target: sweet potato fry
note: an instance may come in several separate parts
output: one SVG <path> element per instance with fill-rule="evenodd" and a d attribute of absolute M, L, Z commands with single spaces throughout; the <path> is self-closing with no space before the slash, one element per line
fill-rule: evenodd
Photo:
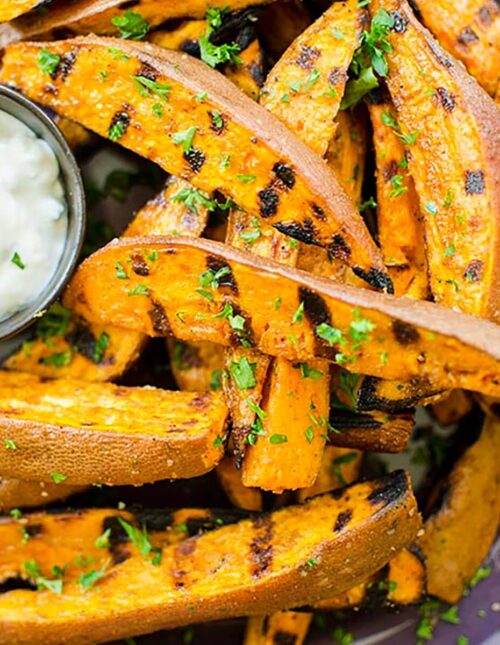
<path fill-rule="evenodd" d="M 48 43 L 23 43 L 10 46 L 4 57 L 0 80 L 14 85 L 33 99 L 156 162 L 171 174 L 190 181 L 197 188 L 210 192 L 219 188 L 249 213 L 262 218 L 282 232 L 306 243 L 322 246 L 351 266 L 356 274 L 378 289 L 391 289 L 379 252 L 354 206 L 323 162 L 266 110 L 249 99 L 229 81 L 196 59 L 146 43 L 92 37 Z M 47 49 L 60 60 L 52 75 L 43 72 L 37 63 L 41 50 Z M 82 82 L 96 74 L 96 59 L 112 82 Z M 151 115 L 156 104 L 161 108 L 160 116 Z M 97 104 L 102 108 L 98 111 L 89 108 Z"/>
<path fill-rule="evenodd" d="M 500 56 L 500 11 L 496 0 L 440 0 L 436 3 L 431 0 L 414 0 L 414 4 L 424 23 L 433 33 L 445 49 L 464 63 L 470 74 L 475 77 L 488 93 L 494 97 L 498 93 L 499 81 L 498 61 Z"/>
<path fill-rule="evenodd" d="M 35 482 L 12 479 L 0 479 L 0 513 L 6 513 L 12 509 L 28 508 L 45 505 L 55 501 L 60 501 L 64 500 L 70 496 L 84 490 L 84 488 L 77 487 L 45 482 Z"/>
<path fill-rule="evenodd" d="M 432 513 L 425 523 L 425 532 L 419 543 L 426 557 L 428 584 L 428 592 L 446 602 L 455 603 L 461 598 L 468 582 L 473 576 L 487 554 L 496 536 L 500 517 L 500 471 L 498 457 L 500 446 L 500 422 L 493 418 L 487 418 L 481 435 L 477 442 L 468 448 L 456 464 L 446 482 L 441 482 L 440 489 L 445 494 L 439 509 L 430 509 Z"/>
<path fill-rule="evenodd" d="M 390 296 L 335 283 L 208 240 L 153 237 L 115 241 L 86 260 L 78 269 L 65 295 L 64 303 L 89 320 L 103 324 L 111 320 L 117 325 L 155 336 L 174 335 L 183 340 L 205 340 L 220 344 L 240 346 L 242 337 L 262 352 L 296 361 L 306 361 L 314 356 L 342 364 L 349 371 L 392 379 L 420 379 L 437 390 L 453 387 L 461 387 L 493 395 L 499 392 L 499 328 L 492 323 L 435 304 Z M 116 279 L 116 261 L 126 267 L 129 256 L 157 251 L 154 262 L 148 262 L 148 275 L 138 275 L 131 271 L 128 280 Z M 247 361 L 232 368 L 232 375 L 244 389 L 251 388 L 255 380 L 251 364 Z M 236 313 L 243 319 L 244 327 L 235 330 L 230 322 Z M 304 316 L 298 324 L 293 322 L 296 312 L 303 305 Z"/>
<path fill-rule="evenodd" d="M 306 144 L 322 156 L 326 154 L 329 142 L 333 139 L 336 125 L 335 119 L 344 91 L 347 78 L 347 72 L 354 53 L 358 45 L 363 25 L 367 18 L 366 10 L 359 7 L 357 0 L 347 0 L 335 3 L 294 41 L 269 74 L 261 95 L 261 103 L 283 122 Z M 310 118 L 313 110 L 314 117 Z"/>
<path fill-rule="evenodd" d="M 382 379 L 375 377 L 365 377 L 359 380 L 359 385 L 355 389 L 353 397 L 357 411 L 369 411 L 378 410 L 394 414 L 403 412 L 417 405 L 430 405 L 438 402 L 446 396 L 446 391 L 434 385 L 424 378 L 415 377 L 408 381 L 402 381 Z"/>
<path fill-rule="evenodd" d="M 326 596 L 342 592 L 381 567 L 397 551 L 414 538 L 420 526 L 420 520 L 408 480 L 403 472 L 399 471 L 379 480 L 358 484 L 336 494 L 317 497 L 298 507 L 293 506 L 217 529 L 179 543 L 164 546 L 160 561 L 151 562 L 150 551 L 145 557 L 130 547 L 128 559 L 117 564 L 110 564 L 96 584 L 82 593 L 80 584 L 69 581 L 58 595 L 48 590 L 32 592 L 17 590 L 5 593 L 0 600 L 0 643 L 29 641 L 34 644 L 102 642 L 152 631 L 215 618 L 259 614 L 318 601 Z M 348 541 L 350 557 L 345 558 L 345 546 Z M 58 530 L 58 540 L 64 539 Z M 38 541 L 44 543 L 42 534 Z"/>
<path fill-rule="evenodd" d="M 330 411 L 330 425 L 331 429 L 329 435 L 330 441 L 336 446 L 351 448 L 368 451 L 396 453 L 406 449 L 414 426 L 414 415 L 412 411 L 392 415 L 382 412 L 374 411 L 367 413 L 359 413 L 333 407 Z"/>
<path fill-rule="evenodd" d="M 154 388 L 131 388 L 107 384 L 88 384 L 83 381 L 55 379 L 43 381 L 32 375 L 10 372 L 0 372 L 0 432 L 5 442 L 2 448 L 2 473 L 13 478 L 79 485 L 102 483 L 113 485 L 146 483 L 161 479 L 195 477 L 215 467 L 222 457 L 227 409 L 219 393 L 194 393 L 167 391 Z"/>
<path fill-rule="evenodd" d="M 500 317 L 500 193 L 498 186 L 500 179 L 500 113 L 494 102 L 461 65 L 450 56 L 415 18 L 406 0 L 374 0 L 369 7 L 374 11 L 384 9 L 396 17 L 394 26 L 388 37 L 393 50 L 386 55 L 389 65 L 388 86 L 397 111 L 397 121 L 392 124 L 410 153 L 408 164 L 419 196 L 424 219 L 431 287 L 436 300 L 450 307 L 495 320 Z"/>

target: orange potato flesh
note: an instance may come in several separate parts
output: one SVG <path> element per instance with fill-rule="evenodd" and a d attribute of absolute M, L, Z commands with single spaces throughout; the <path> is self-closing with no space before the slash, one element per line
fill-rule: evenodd
<path fill-rule="evenodd" d="M 14 449 L 2 444 L 2 475 L 15 478 L 51 482 L 60 474 L 67 485 L 88 485 L 94 483 L 105 483 L 110 485 L 137 484 L 168 478 L 188 478 L 203 474 L 216 466 L 222 457 L 227 409 L 219 393 L 194 393 L 167 391 L 149 387 L 135 388 L 65 379 L 40 380 L 35 376 L 12 372 L 0 372 L 0 432 L 3 439 L 13 441 Z"/>
<path fill-rule="evenodd" d="M 204 20 L 188 20 L 183 22 L 174 30 L 167 29 L 163 30 L 162 29 L 154 31 L 148 36 L 148 40 L 157 45 L 169 49 L 185 51 L 185 47 L 194 42 L 197 42 L 201 36 L 207 32 L 207 22 Z"/>
<path fill-rule="evenodd" d="M 387 36 L 394 50 L 386 55 L 389 65 L 388 86 L 397 111 L 398 124 L 404 134 L 413 136 L 414 144 L 408 145 L 410 170 L 419 196 L 424 219 L 431 288 L 436 300 L 450 307 L 495 320 L 500 320 L 500 192 L 498 188 L 500 180 L 500 113 L 494 102 L 460 64 L 449 56 L 415 18 L 406 0 L 374 0 L 369 7 L 375 13 L 382 8 L 398 15 L 397 26 Z"/>
<path fill-rule="evenodd" d="M 274 613 L 270 616 L 265 616 L 252 617 L 247 620 L 245 635 L 243 645 L 274 645 L 281 642 L 292 643 L 295 645 L 303 645 L 309 629 L 314 614 L 306 612 L 283 611 Z"/>
<path fill-rule="evenodd" d="M 41 4 L 40 0 L 0 0 L 0 23 L 12 20 L 23 14 L 28 12 L 35 8 L 37 5 Z"/>
<path fill-rule="evenodd" d="M 429 290 L 423 224 L 418 197 L 413 180 L 406 167 L 407 164 L 404 147 L 394 130 L 382 121 L 389 115 L 395 118 L 395 110 L 390 100 L 379 104 L 370 104 L 369 108 L 374 135 L 374 144 L 377 168 L 377 219 L 379 240 L 384 260 L 394 285 L 395 294 L 424 299 L 429 296 Z"/>
<path fill-rule="evenodd" d="M 415 0 L 415 5 L 419 12 L 424 23 L 433 33 L 445 49 L 463 62 L 471 75 L 475 77 L 488 93 L 494 97 L 498 93 L 499 79 L 498 61 L 500 56 L 500 11 L 496 0 L 441 0 L 437 2 L 430 0 Z"/>
<path fill-rule="evenodd" d="M 387 599 L 392 603 L 399 605 L 408 605 L 417 603 L 422 599 L 426 592 L 426 584 L 427 580 L 426 575 L 425 558 L 420 550 L 416 546 L 412 545 L 402 550 L 389 562 L 387 575 L 388 585 Z"/>
<path fill-rule="evenodd" d="M 329 142 L 333 139 L 336 126 L 335 119 L 344 92 L 348 69 L 358 44 L 362 29 L 367 19 L 366 10 L 359 8 L 357 0 L 347 0 L 335 3 L 315 22 L 296 38 L 269 74 L 261 95 L 261 103 L 283 122 L 303 141 L 316 152 L 322 156 L 326 154 Z"/>
<path fill-rule="evenodd" d="M 183 391 L 200 392 L 219 388 L 224 362 L 224 351 L 222 347 L 211 343 L 195 342 L 185 343 L 176 339 L 167 339 L 171 369 L 178 387 Z"/>
<path fill-rule="evenodd" d="M 357 484 L 334 495 L 326 494 L 297 507 L 289 507 L 253 519 L 245 520 L 163 548 L 161 563 L 156 566 L 136 554 L 115 566 L 93 587 L 83 593 L 80 586 L 69 581 L 60 595 L 45 591 L 14 590 L 3 594 L 0 600 L 0 644 L 28 641 L 33 644 L 80 643 L 97 643 L 181 625 L 224 617 L 259 614 L 311 603 L 354 586 L 388 561 L 394 551 L 398 551 L 415 537 L 420 525 L 420 520 L 409 482 L 404 473 L 399 471 L 380 480 Z M 346 543 L 351 546 L 346 559 Z M 307 565 L 313 559 L 316 565 Z"/>
<path fill-rule="evenodd" d="M 435 304 L 390 296 L 335 283 L 211 241 L 180 238 L 134 238 L 113 242 L 90 257 L 78 269 L 64 297 L 65 304 L 90 321 L 105 323 L 111 320 L 117 325 L 156 336 L 173 334 L 183 340 L 205 340 L 224 345 L 240 345 L 226 317 L 217 317 L 227 304 L 236 307 L 246 321 L 244 330 L 250 340 L 260 351 L 295 361 L 306 361 L 315 356 L 334 362 L 341 361 L 344 368 L 359 374 L 370 374 L 389 379 L 419 379 L 438 389 L 461 387 L 493 395 L 499 392 L 499 329 L 493 323 L 447 309 Z M 117 260 L 125 267 L 131 255 L 157 250 L 157 259 L 149 264 L 149 275 L 139 276 L 130 271 L 129 280 L 114 279 Z M 200 293 L 200 277 L 210 266 L 215 271 L 225 269 L 217 288 L 206 288 L 207 293 Z M 293 322 L 295 313 L 303 301 L 304 317 L 299 324 Z"/>
<path fill-rule="evenodd" d="M 347 410 L 332 408 L 330 412 L 330 425 L 335 429 L 329 433 L 330 441 L 336 446 L 359 449 L 366 451 L 395 453 L 404 451 L 407 447 L 415 424 L 414 415 L 411 411 L 397 414 L 389 414 L 377 411 L 358 413 Z"/>
<path fill-rule="evenodd" d="M 249 97 L 257 102 L 264 79 L 264 54 L 261 46 L 257 38 L 244 50 L 237 55 L 242 61 L 228 66 L 224 69 L 224 75 Z"/>
<path fill-rule="evenodd" d="M 104 136 L 112 136 L 122 145 L 157 163 L 170 173 L 187 180 L 199 189 L 209 192 L 219 189 L 250 213 L 260 217 L 283 232 L 307 243 L 323 246 L 349 264 L 357 274 L 378 289 L 391 289 L 378 251 L 356 209 L 322 160 L 297 139 L 272 115 L 243 94 L 229 81 L 203 63 L 185 55 L 149 44 L 89 36 L 85 38 L 49 43 L 22 43 L 10 46 L 6 51 L 0 76 L 1 82 L 13 84 L 32 98 Z M 37 63 L 41 50 L 47 49 L 62 58 L 59 76 L 44 74 Z M 169 86 L 168 101 L 163 101 L 135 81 L 136 76 Z M 107 74 L 108 81 L 97 80 L 96 59 Z M 163 116 L 152 118 L 152 108 L 160 101 Z M 214 123 L 214 110 L 222 120 L 222 131 Z M 205 93 L 208 97 L 202 101 L 195 98 Z"/>
<path fill-rule="evenodd" d="M 466 416 L 474 408 L 474 402 L 471 396 L 462 390 L 451 390 L 443 400 L 436 403 L 430 408 L 429 412 L 437 421 L 442 427 L 456 423 Z"/>
<path fill-rule="evenodd" d="M 236 468 L 233 458 L 228 457 L 222 460 L 216 469 L 217 477 L 225 492 L 232 504 L 238 508 L 254 511 L 262 511 L 262 494 L 260 490 L 242 485 L 241 469 Z"/>
<path fill-rule="evenodd" d="M 33 507 L 40 506 L 56 501 L 61 501 L 72 495 L 84 490 L 83 488 L 45 482 L 35 482 L 12 479 L 0 479 L 0 512 L 6 513 L 12 509 Z"/>

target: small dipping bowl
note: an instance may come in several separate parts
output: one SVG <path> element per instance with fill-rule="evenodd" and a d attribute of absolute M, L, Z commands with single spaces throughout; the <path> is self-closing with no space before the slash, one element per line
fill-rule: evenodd
<path fill-rule="evenodd" d="M 67 209 L 68 225 L 64 250 L 54 274 L 44 288 L 29 305 L 0 322 L 0 360 L 6 356 L 11 348 L 15 347 L 18 335 L 36 321 L 40 316 L 60 294 L 72 274 L 80 254 L 85 232 L 86 216 L 85 194 L 81 174 L 75 159 L 63 135 L 48 115 L 34 103 L 7 86 L 0 85 L 0 111 L 6 112 L 22 122 L 50 146 L 54 153 L 60 168 L 60 177 Z"/>

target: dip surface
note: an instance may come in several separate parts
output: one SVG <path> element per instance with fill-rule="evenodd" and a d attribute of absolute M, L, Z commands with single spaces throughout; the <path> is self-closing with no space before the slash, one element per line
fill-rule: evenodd
<path fill-rule="evenodd" d="M 39 138 L 23 123 L 6 112 L 0 111 L 0 320 L 7 318 L 32 303 L 49 282 L 59 263 L 64 249 L 68 223 L 67 210 L 63 187 L 59 177 L 60 169 L 54 153 L 48 144 Z"/>

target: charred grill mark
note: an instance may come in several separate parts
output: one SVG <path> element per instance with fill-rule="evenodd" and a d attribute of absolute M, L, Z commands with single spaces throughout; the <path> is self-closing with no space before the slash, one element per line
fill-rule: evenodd
<path fill-rule="evenodd" d="M 479 40 L 478 36 L 470 26 L 466 26 L 460 33 L 457 39 L 457 42 L 465 47 L 467 47 L 471 43 Z"/>
<path fill-rule="evenodd" d="M 176 550 L 176 554 L 185 557 L 192 555 L 196 549 L 197 545 L 197 541 L 195 537 L 191 537 L 184 540 L 177 545 Z"/>
<path fill-rule="evenodd" d="M 398 319 L 395 319 L 392 323 L 392 330 L 395 337 L 398 343 L 405 346 L 419 341 L 420 337 L 419 333 L 413 325 L 409 324 Z"/>
<path fill-rule="evenodd" d="M 95 357 L 96 339 L 87 325 L 83 322 L 78 322 L 75 327 L 67 336 L 68 343 L 78 352 L 91 360 Z"/>
<path fill-rule="evenodd" d="M 179 49 L 184 52 L 194 57 L 198 58 L 200 55 L 200 49 L 198 41 L 193 39 L 185 39 L 180 45 Z"/>
<path fill-rule="evenodd" d="M 301 69 L 310 70 L 313 68 L 315 62 L 321 55 L 321 51 L 314 47 L 306 46 L 302 46 L 300 54 L 295 62 L 297 66 L 301 68 Z"/>
<path fill-rule="evenodd" d="M 171 327 L 166 313 L 164 308 L 162 304 L 158 302 L 151 298 L 152 308 L 147 312 L 150 317 L 154 331 L 161 335 L 169 335 L 171 332 Z"/>
<path fill-rule="evenodd" d="M 338 488 L 331 491 L 330 492 L 331 497 L 335 500 L 338 500 L 342 498 L 343 494 L 343 490 L 342 488 Z"/>
<path fill-rule="evenodd" d="M 322 297 L 315 292 L 305 287 L 299 287 L 299 300 L 304 306 L 304 313 L 307 320 L 315 327 L 323 323 L 331 324 L 331 317 L 330 312 Z"/>
<path fill-rule="evenodd" d="M 377 290 L 392 294 L 394 293 L 394 287 L 391 279 L 387 273 L 373 267 L 366 271 L 360 267 L 356 266 L 351 269 L 357 276 L 369 284 Z"/>
<path fill-rule="evenodd" d="M 481 280 L 483 275 L 483 261 L 479 260 L 472 260 L 468 265 L 464 273 L 464 277 L 471 282 L 477 282 Z"/>
<path fill-rule="evenodd" d="M 273 532 L 273 523 L 272 516 L 268 514 L 262 514 L 253 520 L 253 524 L 256 534 L 250 545 L 250 559 L 252 563 L 252 577 L 258 578 L 265 574 L 271 567 L 273 558 L 273 548 L 272 544 Z"/>
<path fill-rule="evenodd" d="M 216 274 L 223 269 L 225 270 L 224 274 L 218 280 L 219 287 L 227 287 L 231 290 L 233 294 L 238 295 L 239 291 L 238 286 L 230 265 L 223 259 L 213 255 L 207 256 L 207 269 Z"/>
<path fill-rule="evenodd" d="M 200 393 L 194 398 L 193 398 L 189 404 L 191 408 L 192 407 L 196 409 L 200 412 L 204 411 L 210 403 L 210 393 L 206 392 L 204 393 Z"/>
<path fill-rule="evenodd" d="M 259 208 L 261 217 L 266 218 L 271 217 L 275 215 L 278 209 L 279 205 L 279 195 L 272 185 L 258 192 L 259 204 Z"/>
<path fill-rule="evenodd" d="M 35 538 L 43 534 L 43 528 L 42 524 L 39 523 L 26 526 L 24 531 L 25 535 L 29 537 L 30 538 Z"/>
<path fill-rule="evenodd" d="M 259 88 L 261 88 L 265 81 L 265 77 L 263 69 L 262 64 L 253 62 L 249 66 L 250 73 L 253 79 L 256 83 Z"/>
<path fill-rule="evenodd" d="M 207 517 L 198 517 L 186 519 L 184 523 L 187 528 L 187 534 L 191 537 L 207 532 L 215 530 L 224 526 L 234 524 L 249 517 L 249 512 L 237 509 L 227 509 L 227 510 L 207 512 Z"/>
<path fill-rule="evenodd" d="M 435 96 L 439 102 L 446 111 L 451 112 L 455 109 L 456 105 L 455 98 L 446 88 L 442 87 L 438 87 L 435 92 Z"/>
<path fill-rule="evenodd" d="M 109 127 L 108 132 L 112 130 L 114 127 L 119 125 L 123 130 L 121 137 L 126 133 L 130 124 L 130 116 L 127 111 L 123 110 L 118 110 L 113 116 L 110 123 Z"/>
<path fill-rule="evenodd" d="M 475 171 L 471 171 L 467 170 L 465 180 L 465 189 L 467 194 L 483 194 L 485 189 L 484 174 L 482 170 Z"/>
<path fill-rule="evenodd" d="M 188 151 L 183 153 L 183 157 L 189 164 L 192 172 L 197 173 L 201 170 L 205 162 L 206 157 L 204 153 L 200 149 L 192 148 Z"/>
<path fill-rule="evenodd" d="M 326 221 L 326 216 L 324 211 L 321 207 L 314 203 L 312 203 L 311 206 L 312 211 L 315 218 L 321 221 Z"/>
<path fill-rule="evenodd" d="M 297 635 L 289 632 L 286 632 L 282 630 L 279 630 L 274 633 L 273 638 L 273 645 L 296 645 L 297 641 Z"/>
<path fill-rule="evenodd" d="M 158 72 L 151 66 L 146 63 L 142 63 L 137 75 L 145 78 L 152 81 L 156 81 L 158 77 Z"/>
<path fill-rule="evenodd" d="M 417 405 L 422 398 L 439 394 L 440 390 L 430 388 L 428 380 L 424 378 L 415 378 L 410 381 L 411 394 L 397 399 L 390 399 L 385 397 L 379 396 L 377 390 L 378 384 L 382 380 L 377 377 L 365 376 L 362 380 L 357 395 L 357 406 L 358 410 L 370 411 L 371 410 L 380 410 L 385 412 L 394 413 L 404 412 Z"/>
<path fill-rule="evenodd" d="M 110 531 L 108 539 L 109 545 L 109 551 L 115 565 L 119 564 L 127 560 L 131 555 L 125 545 L 128 545 L 129 539 L 125 531 L 118 520 L 118 516 L 109 516 L 104 519 L 102 525 L 102 532 Z"/>
<path fill-rule="evenodd" d="M 145 525 L 148 532 L 161 532 L 172 526 L 173 522 L 173 517 L 171 512 L 160 509 L 148 509 L 140 507 L 134 507 L 130 509 L 139 526 Z"/>
<path fill-rule="evenodd" d="M 64 82 L 70 73 L 77 59 L 77 51 L 72 51 L 61 56 L 60 61 L 55 71 L 51 76 L 55 80 L 59 75 L 61 81 Z"/>
<path fill-rule="evenodd" d="M 273 167 L 273 171 L 277 177 L 280 181 L 286 188 L 291 189 L 294 187 L 296 179 L 294 170 L 290 166 L 283 162 L 276 162 Z"/>
<path fill-rule="evenodd" d="M 136 251 L 131 257 L 131 266 L 134 273 L 141 276 L 148 276 L 150 272 L 149 266 L 146 262 L 142 254 Z"/>
<path fill-rule="evenodd" d="M 331 255 L 336 258 L 344 262 L 347 262 L 351 255 L 351 248 L 347 243 L 344 238 L 340 233 L 335 233 L 332 238 L 332 242 L 328 246 L 328 250 Z"/>
<path fill-rule="evenodd" d="M 383 178 L 385 182 L 389 182 L 394 176 L 398 174 L 399 170 L 398 164 L 394 159 L 384 164 L 382 172 Z"/>
<path fill-rule="evenodd" d="M 343 81 L 347 77 L 346 71 L 342 68 L 338 67 L 334 67 L 328 74 L 328 82 L 333 85 Z"/>
<path fill-rule="evenodd" d="M 377 421 L 372 415 L 360 413 L 353 411 L 336 408 L 332 407 L 330 411 L 329 420 L 332 425 L 338 430 L 353 429 L 376 429 L 382 426 L 381 422 Z"/>
<path fill-rule="evenodd" d="M 351 520 L 353 513 L 350 509 L 343 512 L 339 513 L 336 520 L 334 528 L 334 532 L 337 533 L 341 532 L 345 527 Z"/>
<path fill-rule="evenodd" d="M 377 487 L 369 494 L 368 501 L 374 505 L 383 502 L 387 505 L 396 501 L 404 495 L 407 491 L 407 484 L 405 472 L 402 470 L 397 470 L 390 474 L 380 478 L 377 483 Z"/>
<path fill-rule="evenodd" d="M 391 30 L 397 33 L 405 33 L 408 23 L 408 19 L 404 15 L 397 11 L 392 11 L 394 12 L 390 12 L 390 16 L 394 19 L 394 24 Z"/>
<path fill-rule="evenodd" d="M 8 592 L 16 590 L 21 590 L 36 591 L 38 588 L 36 584 L 19 576 L 10 577 L 0 582 L 0 594 L 8 593 Z"/>
<path fill-rule="evenodd" d="M 305 218 L 303 222 L 292 222 L 288 223 L 282 222 L 278 222 L 273 225 L 280 232 L 307 244 L 312 244 L 320 246 L 316 240 L 317 236 L 317 233 L 312 222 L 309 218 Z"/>
<path fill-rule="evenodd" d="M 218 135 L 222 134 L 225 129 L 226 125 L 226 121 L 223 115 L 216 111 L 209 111 L 209 115 L 211 124 L 210 125 L 210 129 Z"/>

